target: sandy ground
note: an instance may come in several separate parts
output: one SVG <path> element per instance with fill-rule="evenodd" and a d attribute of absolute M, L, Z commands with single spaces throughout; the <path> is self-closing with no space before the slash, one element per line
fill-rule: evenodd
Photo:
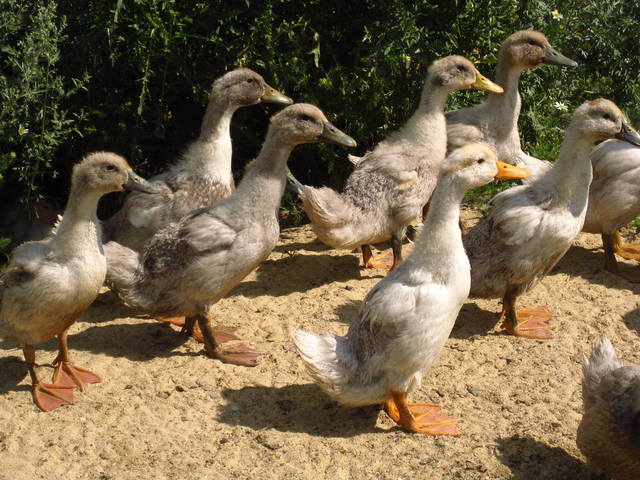
<path fill-rule="evenodd" d="M 376 408 L 345 408 L 334 403 L 310 382 L 287 334 L 291 327 L 344 334 L 366 293 L 384 274 L 382 270 L 361 271 L 357 254 L 330 249 L 319 243 L 307 227 L 283 230 L 280 243 L 266 262 L 212 310 L 220 324 L 239 326 L 238 334 L 265 353 L 257 369 L 229 366 L 203 356 L 201 344 L 184 338 L 172 327 L 147 319 L 135 318 L 106 291 L 71 330 L 70 345 L 74 362 L 101 375 L 104 381 L 76 395 L 76 405 L 42 414 L 31 401 L 28 373 L 20 351 L 11 344 L 0 344 L 0 480 L 43 479 L 300 479 L 500 479 L 531 480 L 588 478 L 584 462 L 575 444 L 575 433 L 581 416 L 580 357 L 603 333 L 610 337 L 624 362 L 640 364 L 639 334 L 640 330 L 639 286 L 632 285 L 602 270 L 603 258 L 599 237 L 583 234 L 551 274 L 522 300 L 522 304 L 547 303 L 555 313 L 556 339 L 547 342 L 514 338 L 497 332 L 498 301 L 468 301 L 436 365 L 413 399 L 443 404 L 445 413 L 462 419 L 460 437 L 429 437 L 403 432 Z M 45 364 L 55 357 L 56 342 L 49 341 L 38 350 L 38 362 Z M 47 379 L 52 367 L 44 365 L 40 369 Z"/>

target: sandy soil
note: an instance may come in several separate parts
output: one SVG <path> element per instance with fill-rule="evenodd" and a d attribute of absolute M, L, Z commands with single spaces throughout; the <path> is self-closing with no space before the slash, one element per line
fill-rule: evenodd
<path fill-rule="evenodd" d="M 580 357 L 603 333 L 609 336 L 625 362 L 639 364 L 640 289 L 602 270 L 603 259 L 599 237 L 583 234 L 551 274 L 523 299 L 522 304 L 547 303 L 555 313 L 556 339 L 547 342 L 518 339 L 497 332 L 498 301 L 468 301 L 436 366 L 413 399 L 443 404 L 446 414 L 462 418 L 460 437 L 428 437 L 403 432 L 376 408 L 346 408 L 333 403 L 309 381 L 288 337 L 290 327 L 344 334 L 362 299 L 385 272 L 360 270 L 357 254 L 329 249 L 316 240 L 308 227 L 283 230 L 280 243 L 268 260 L 212 311 L 221 324 L 239 326 L 238 334 L 264 353 L 259 366 L 252 369 L 224 365 L 203 355 L 201 344 L 183 338 L 175 328 L 147 319 L 135 318 L 106 291 L 73 328 L 69 339 L 74 362 L 101 375 L 104 381 L 77 395 L 75 405 L 44 414 L 31 403 L 28 374 L 20 350 L 11 344 L 0 344 L 0 480 L 41 479 L 211 479 L 232 478 L 273 479 L 500 479 L 531 480 L 587 478 L 587 471 L 574 440 L 581 414 Z M 50 341 L 39 349 L 38 361 L 44 365 L 55 357 L 56 342 Z M 43 376 L 50 376 L 51 367 L 42 366 Z"/>

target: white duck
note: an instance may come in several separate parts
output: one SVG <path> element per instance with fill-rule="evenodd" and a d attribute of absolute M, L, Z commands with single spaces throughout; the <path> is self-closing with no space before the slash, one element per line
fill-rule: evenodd
<path fill-rule="evenodd" d="M 328 141 L 350 147 L 356 146 L 355 141 L 334 127 L 317 107 L 307 104 L 295 104 L 284 109 L 272 118 L 268 133 L 259 156 L 254 160 L 237 189 L 232 195 L 214 205 L 192 211 L 180 220 L 158 231 L 140 254 L 113 242 L 106 243 L 105 250 L 108 260 L 107 282 L 127 305 L 153 315 L 168 317 L 179 315 L 187 316 L 185 330 L 192 334 L 197 321 L 203 337 L 207 354 L 224 362 L 253 367 L 257 362 L 257 353 L 242 345 L 224 349 L 219 345 L 221 341 L 206 315 L 210 307 L 221 299 L 247 275 L 265 260 L 275 246 L 279 236 L 278 209 L 286 182 L 286 163 L 293 148 L 298 144 Z"/>
<path fill-rule="evenodd" d="M 586 458 L 588 466 L 595 478 L 611 478 L 617 480 L 640 480 L 640 366 L 622 366 L 610 341 L 605 337 L 594 346 L 590 359 L 583 359 L 583 380 L 582 384 L 584 412 L 577 434 L 577 445 Z"/>
<path fill-rule="evenodd" d="M 443 162 L 437 185 L 424 226 L 409 257 L 368 293 L 357 317 L 351 322 L 346 338 L 328 334 L 322 335 L 296 330 L 292 335 L 296 346 L 310 374 L 324 392 L 342 404 L 354 406 L 376 404 L 383 404 L 388 414 L 401 426 L 411 431 L 427 434 L 457 435 L 456 424 L 458 420 L 440 414 L 438 405 L 407 403 L 407 394 L 420 387 L 423 376 L 433 364 L 449 335 L 459 311 L 469 292 L 470 280 L 469 264 L 463 247 L 459 225 L 460 202 L 468 188 L 485 184 L 502 174 L 504 167 L 513 174 L 513 167 L 499 163 L 494 153 L 485 146 L 472 144 L 455 151 Z"/>
<path fill-rule="evenodd" d="M 139 251 L 158 230 L 172 222 L 177 221 L 191 210 L 210 205 L 230 195 L 235 190 L 231 168 L 232 148 L 230 129 L 232 116 L 238 108 L 249 106 L 264 102 L 291 104 L 292 100 L 270 87 L 258 73 L 246 68 L 241 68 L 229 72 L 214 81 L 198 139 L 189 145 L 176 163 L 166 172 L 149 179 L 160 191 L 160 195 L 130 194 L 119 212 L 104 222 L 105 238 Z"/>
<path fill-rule="evenodd" d="M 455 55 L 434 61 L 429 68 L 417 110 L 401 129 L 381 142 L 360 160 L 347 180 L 342 195 L 329 188 L 315 188 L 302 185 L 290 176 L 290 181 L 296 186 L 305 210 L 311 221 L 313 230 L 321 241 L 335 248 L 353 249 L 361 245 L 364 267 L 383 267 L 384 265 L 372 259 L 370 245 L 391 239 L 393 256 L 392 270 L 402 260 L 402 242 L 406 227 L 421 214 L 435 187 L 440 165 L 446 154 L 446 128 L 444 109 L 449 94 L 454 91 L 471 88 L 502 93 L 502 88 L 482 76 L 468 59 Z"/>
<path fill-rule="evenodd" d="M 575 112 L 569 126 L 557 160 L 551 169 L 542 177 L 530 184 L 514 187 L 499 194 L 493 199 L 494 211 L 475 225 L 463 239 L 472 269 L 471 296 L 486 298 L 502 298 L 503 306 L 501 317 L 505 319 L 502 326 L 508 333 L 523 337 L 544 339 L 553 337 L 548 321 L 552 316 L 546 307 L 528 307 L 515 312 L 516 299 L 539 282 L 562 257 L 582 228 L 587 208 L 588 191 L 592 176 L 590 153 L 597 141 L 616 137 L 634 143 L 640 142 L 640 137 L 626 125 L 625 117 L 615 104 L 605 99 L 598 99 L 582 104 Z"/>
<path fill-rule="evenodd" d="M 523 30 L 515 33 L 506 38 L 501 46 L 494 80 L 504 88 L 504 93 L 500 95 L 490 94 L 484 102 L 473 107 L 446 112 L 448 151 L 471 142 L 483 142 L 496 151 L 501 161 L 523 167 L 531 172 L 530 181 L 544 174 L 551 164 L 528 155 L 522 151 L 518 129 L 518 122 L 521 106 L 521 99 L 518 88 L 519 81 L 522 71 L 542 65 L 555 65 L 569 67 L 577 67 L 577 63 L 554 50 L 545 35 L 537 31 Z"/>
<path fill-rule="evenodd" d="M 615 274 L 635 283 L 640 282 L 640 272 L 637 267 L 632 267 L 617 262 L 615 253 L 627 259 L 640 260 L 640 244 L 623 244 L 618 229 L 626 225 L 640 214 L 640 148 L 625 142 L 611 140 L 602 143 L 593 150 L 591 157 L 594 177 L 589 192 L 589 202 L 583 230 L 585 232 L 601 234 L 605 253 L 605 268 Z"/>
<path fill-rule="evenodd" d="M 100 224 L 96 215 L 98 200 L 106 193 L 128 189 L 151 193 L 155 191 L 153 186 L 135 174 L 121 156 L 107 152 L 97 152 L 89 155 L 73 168 L 70 194 L 63 218 L 53 235 L 42 241 L 24 243 L 13 251 L 11 260 L 1 279 L 0 290 L 0 339 L 21 343 L 33 384 L 33 397 L 37 406 L 45 412 L 73 402 L 73 388 L 101 381 L 97 375 L 69 363 L 67 343 L 67 330 L 84 312 L 96 297 L 104 281 L 107 267 L 102 245 Z M 52 385 L 41 381 L 36 370 L 35 345 L 58 336 L 59 352 L 53 363 L 57 364 Z"/>

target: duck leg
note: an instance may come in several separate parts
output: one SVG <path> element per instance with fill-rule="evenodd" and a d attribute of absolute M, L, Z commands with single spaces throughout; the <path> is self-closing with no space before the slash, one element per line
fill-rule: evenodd
<path fill-rule="evenodd" d="M 41 410 L 47 412 L 64 405 L 70 405 L 74 403 L 74 388 L 70 386 L 48 384 L 41 381 L 36 370 L 35 359 L 35 348 L 30 345 L 24 345 L 23 352 L 28 367 L 32 382 L 32 394 L 34 402 Z"/>
<path fill-rule="evenodd" d="M 384 406 L 386 412 L 398 425 L 410 431 L 430 435 L 444 435 L 457 436 L 461 434 L 457 430 L 457 424 L 459 420 L 440 413 L 442 407 L 436 404 L 418 403 L 407 403 L 407 392 L 392 392 L 392 399 L 386 402 Z"/>
<path fill-rule="evenodd" d="M 67 340 L 68 330 L 64 330 L 58 337 L 59 347 L 59 352 L 53 363 L 56 367 L 54 372 L 53 381 L 54 385 L 59 385 L 71 387 L 78 387 L 82 392 L 87 384 L 96 383 L 101 383 L 100 377 L 92 372 L 82 368 L 70 364 L 68 351 Z"/>
<path fill-rule="evenodd" d="M 614 234 L 601 234 L 605 256 L 605 269 L 616 275 L 621 277 L 632 283 L 640 283 L 640 268 L 618 262 L 615 255 L 617 253 L 626 258 L 631 258 L 620 253 L 621 246 L 620 245 L 621 241 L 619 233 L 615 232 Z M 640 255 L 635 259 L 640 260 Z"/>
<path fill-rule="evenodd" d="M 546 306 L 529 306 L 515 311 L 515 304 L 516 294 L 508 290 L 503 299 L 503 308 L 499 318 L 503 320 L 501 327 L 502 329 L 506 330 L 509 334 L 525 338 L 540 339 L 549 339 L 553 338 L 552 328 L 548 322 L 553 316 Z"/>
<path fill-rule="evenodd" d="M 220 344 L 216 340 L 214 330 L 209 319 L 203 315 L 198 315 L 196 319 L 203 338 L 206 352 L 210 356 L 218 359 L 224 363 L 228 363 L 236 365 L 251 367 L 256 366 L 258 361 L 258 356 L 262 353 L 252 350 L 244 344 L 237 344 L 221 348 Z"/>

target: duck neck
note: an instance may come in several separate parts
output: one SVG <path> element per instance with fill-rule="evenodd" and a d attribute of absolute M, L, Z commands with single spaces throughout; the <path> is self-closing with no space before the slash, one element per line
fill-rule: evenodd
<path fill-rule="evenodd" d="M 442 158 L 446 153 L 446 120 L 444 114 L 444 110 L 449 92 L 443 87 L 433 85 L 432 79 L 428 77 L 422 92 L 420 102 L 418 108 L 398 133 L 398 137 L 409 140 L 417 147 L 423 149 L 427 149 L 431 152 L 438 153 L 442 152 Z"/>
<path fill-rule="evenodd" d="M 246 198 L 255 210 L 276 211 L 280 203 L 286 184 L 286 165 L 294 145 L 283 142 L 271 135 L 267 135 L 259 155 L 248 168 L 247 173 L 238 187 L 238 198 Z"/>
<path fill-rule="evenodd" d="M 518 88 L 520 76 L 524 69 L 520 66 L 511 64 L 512 63 L 502 58 L 500 58 L 496 69 L 495 80 L 504 90 L 503 94 L 488 93 L 488 97 L 485 103 L 486 107 L 491 110 L 491 115 L 486 115 L 486 118 L 496 124 L 495 128 L 499 128 L 503 130 L 498 134 L 505 135 L 514 132 L 518 137 L 517 126 L 521 105 L 521 99 Z"/>
<path fill-rule="evenodd" d="M 183 155 L 183 159 L 178 168 L 186 169 L 199 174 L 211 176 L 223 180 L 231 180 L 232 145 L 230 133 L 231 120 L 238 107 L 220 101 L 214 97 L 209 101 L 202 122 L 199 138 L 189 146 Z"/>
<path fill-rule="evenodd" d="M 585 201 L 592 178 L 592 168 L 590 158 L 590 154 L 594 144 L 593 140 L 586 138 L 578 132 L 570 128 L 567 132 L 557 159 L 552 168 L 540 181 L 547 185 L 550 190 L 554 192 L 552 203 L 556 205 L 565 205 Z"/>
<path fill-rule="evenodd" d="M 96 213 L 98 202 L 102 194 L 98 192 L 84 190 L 79 187 L 72 185 L 68 202 L 63 217 L 51 242 L 52 249 L 60 256 L 77 256 L 81 253 L 101 250 L 101 231 Z"/>
<path fill-rule="evenodd" d="M 451 264 L 450 260 L 463 249 L 462 238 L 459 225 L 460 215 L 460 205 L 466 190 L 461 186 L 449 175 L 441 175 L 438 182 L 430 203 L 429 211 L 420 235 L 416 241 L 414 249 L 411 255 L 407 260 L 424 266 L 426 258 L 435 260 L 429 264 L 430 271 L 438 270 L 449 271 Z"/>

